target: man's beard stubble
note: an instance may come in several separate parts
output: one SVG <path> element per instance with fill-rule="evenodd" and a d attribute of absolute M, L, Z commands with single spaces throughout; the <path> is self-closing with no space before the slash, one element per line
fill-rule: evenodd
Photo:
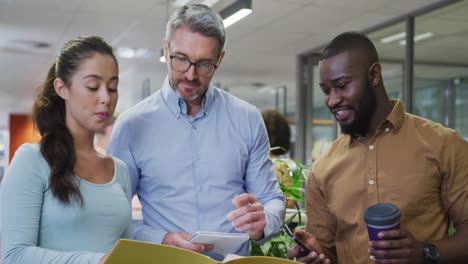
<path fill-rule="evenodd" d="M 372 116 L 374 115 L 376 107 L 376 96 L 375 92 L 372 87 L 370 81 L 366 79 L 364 95 L 361 99 L 358 104 L 358 109 L 353 109 L 355 112 L 355 120 L 351 124 L 347 125 L 343 125 L 339 122 L 341 129 L 342 133 L 350 135 L 354 137 L 365 136 L 368 132 Z"/>
<path fill-rule="evenodd" d="M 171 86 L 172 88 L 180 98 L 182 98 L 184 101 L 191 102 L 201 97 L 206 91 L 204 90 L 207 90 L 202 88 L 201 85 L 201 83 L 197 80 L 190 81 L 185 79 L 183 80 L 178 80 L 173 84 Z M 200 87 L 200 88 L 196 94 L 190 97 L 183 97 L 181 93 L 180 94 L 180 90 L 178 87 L 179 84 L 183 82 L 196 84 L 195 85 L 199 87 Z M 199 90 L 203 90 L 202 92 Z"/>

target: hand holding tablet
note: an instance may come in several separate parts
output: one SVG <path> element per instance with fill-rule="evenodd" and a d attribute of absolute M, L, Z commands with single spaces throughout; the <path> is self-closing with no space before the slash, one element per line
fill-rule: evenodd
<path fill-rule="evenodd" d="M 213 252 L 226 256 L 227 254 L 235 252 L 242 244 L 249 240 L 249 235 L 246 233 L 230 233 L 216 232 L 202 231 L 198 231 L 189 238 L 188 241 L 206 244 L 213 244 L 214 246 Z"/>

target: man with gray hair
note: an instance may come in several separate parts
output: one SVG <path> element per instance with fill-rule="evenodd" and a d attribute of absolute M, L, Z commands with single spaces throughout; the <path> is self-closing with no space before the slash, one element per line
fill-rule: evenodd
<path fill-rule="evenodd" d="M 214 246 L 187 241 L 195 231 L 240 232 L 248 233 L 250 239 L 261 243 L 276 235 L 284 221 L 285 205 L 269 156 L 269 145 L 267 133 L 260 113 L 255 107 L 209 84 L 224 56 L 225 31 L 221 17 L 206 5 L 191 5 L 179 8 L 168 21 L 164 43 L 164 52 L 167 63 L 168 75 L 161 89 L 121 115 L 116 122 L 109 146 L 109 153 L 125 161 L 130 171 L 133 194 L 137 193 L 142 204 L 143 222 L 134 229 L 134 239 L 171 245 L 203 253 L 219 260 L 222 256 L 209 252 Z M 248 241 L 230 254 L 249 255 L 249 248 Z"/>

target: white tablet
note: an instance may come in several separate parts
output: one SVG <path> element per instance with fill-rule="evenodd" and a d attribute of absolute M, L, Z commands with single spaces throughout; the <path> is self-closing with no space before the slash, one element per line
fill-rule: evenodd
<path fill-rule="evenodd" d="M 214 246 L 213 252 L 226 256 L 227 254 L 232 253 L 239 249 L 242 244 L 249 240 L 249 235 L 246 233 L 230 233 L 216 232 L 202 231 L 198 231 L 189 238 L 189 241 L 194 242 L 206 244 L 213 244 Z"/>

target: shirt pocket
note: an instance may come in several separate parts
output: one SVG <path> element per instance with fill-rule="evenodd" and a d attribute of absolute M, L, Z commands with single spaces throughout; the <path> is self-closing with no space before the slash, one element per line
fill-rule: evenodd
<path fill-rule="evenodd" d="M 383 202 L 391 202 L 398 206 L 402 212 L 402 217 L 416 217 L 423 214 L 428 211 L 434 210 L 436 206 L 441 206 L 441 179 L 439 174 L 434 171 L 427 170 L 425 171 L 417 171 L 401 172 L 402 175 L 393 177 L 391 182 L 388 184 L 390 188 L 385 188 L 387 194 L 384 197 Z M 385 199 L 387 195 L 389 199 Z"/>

